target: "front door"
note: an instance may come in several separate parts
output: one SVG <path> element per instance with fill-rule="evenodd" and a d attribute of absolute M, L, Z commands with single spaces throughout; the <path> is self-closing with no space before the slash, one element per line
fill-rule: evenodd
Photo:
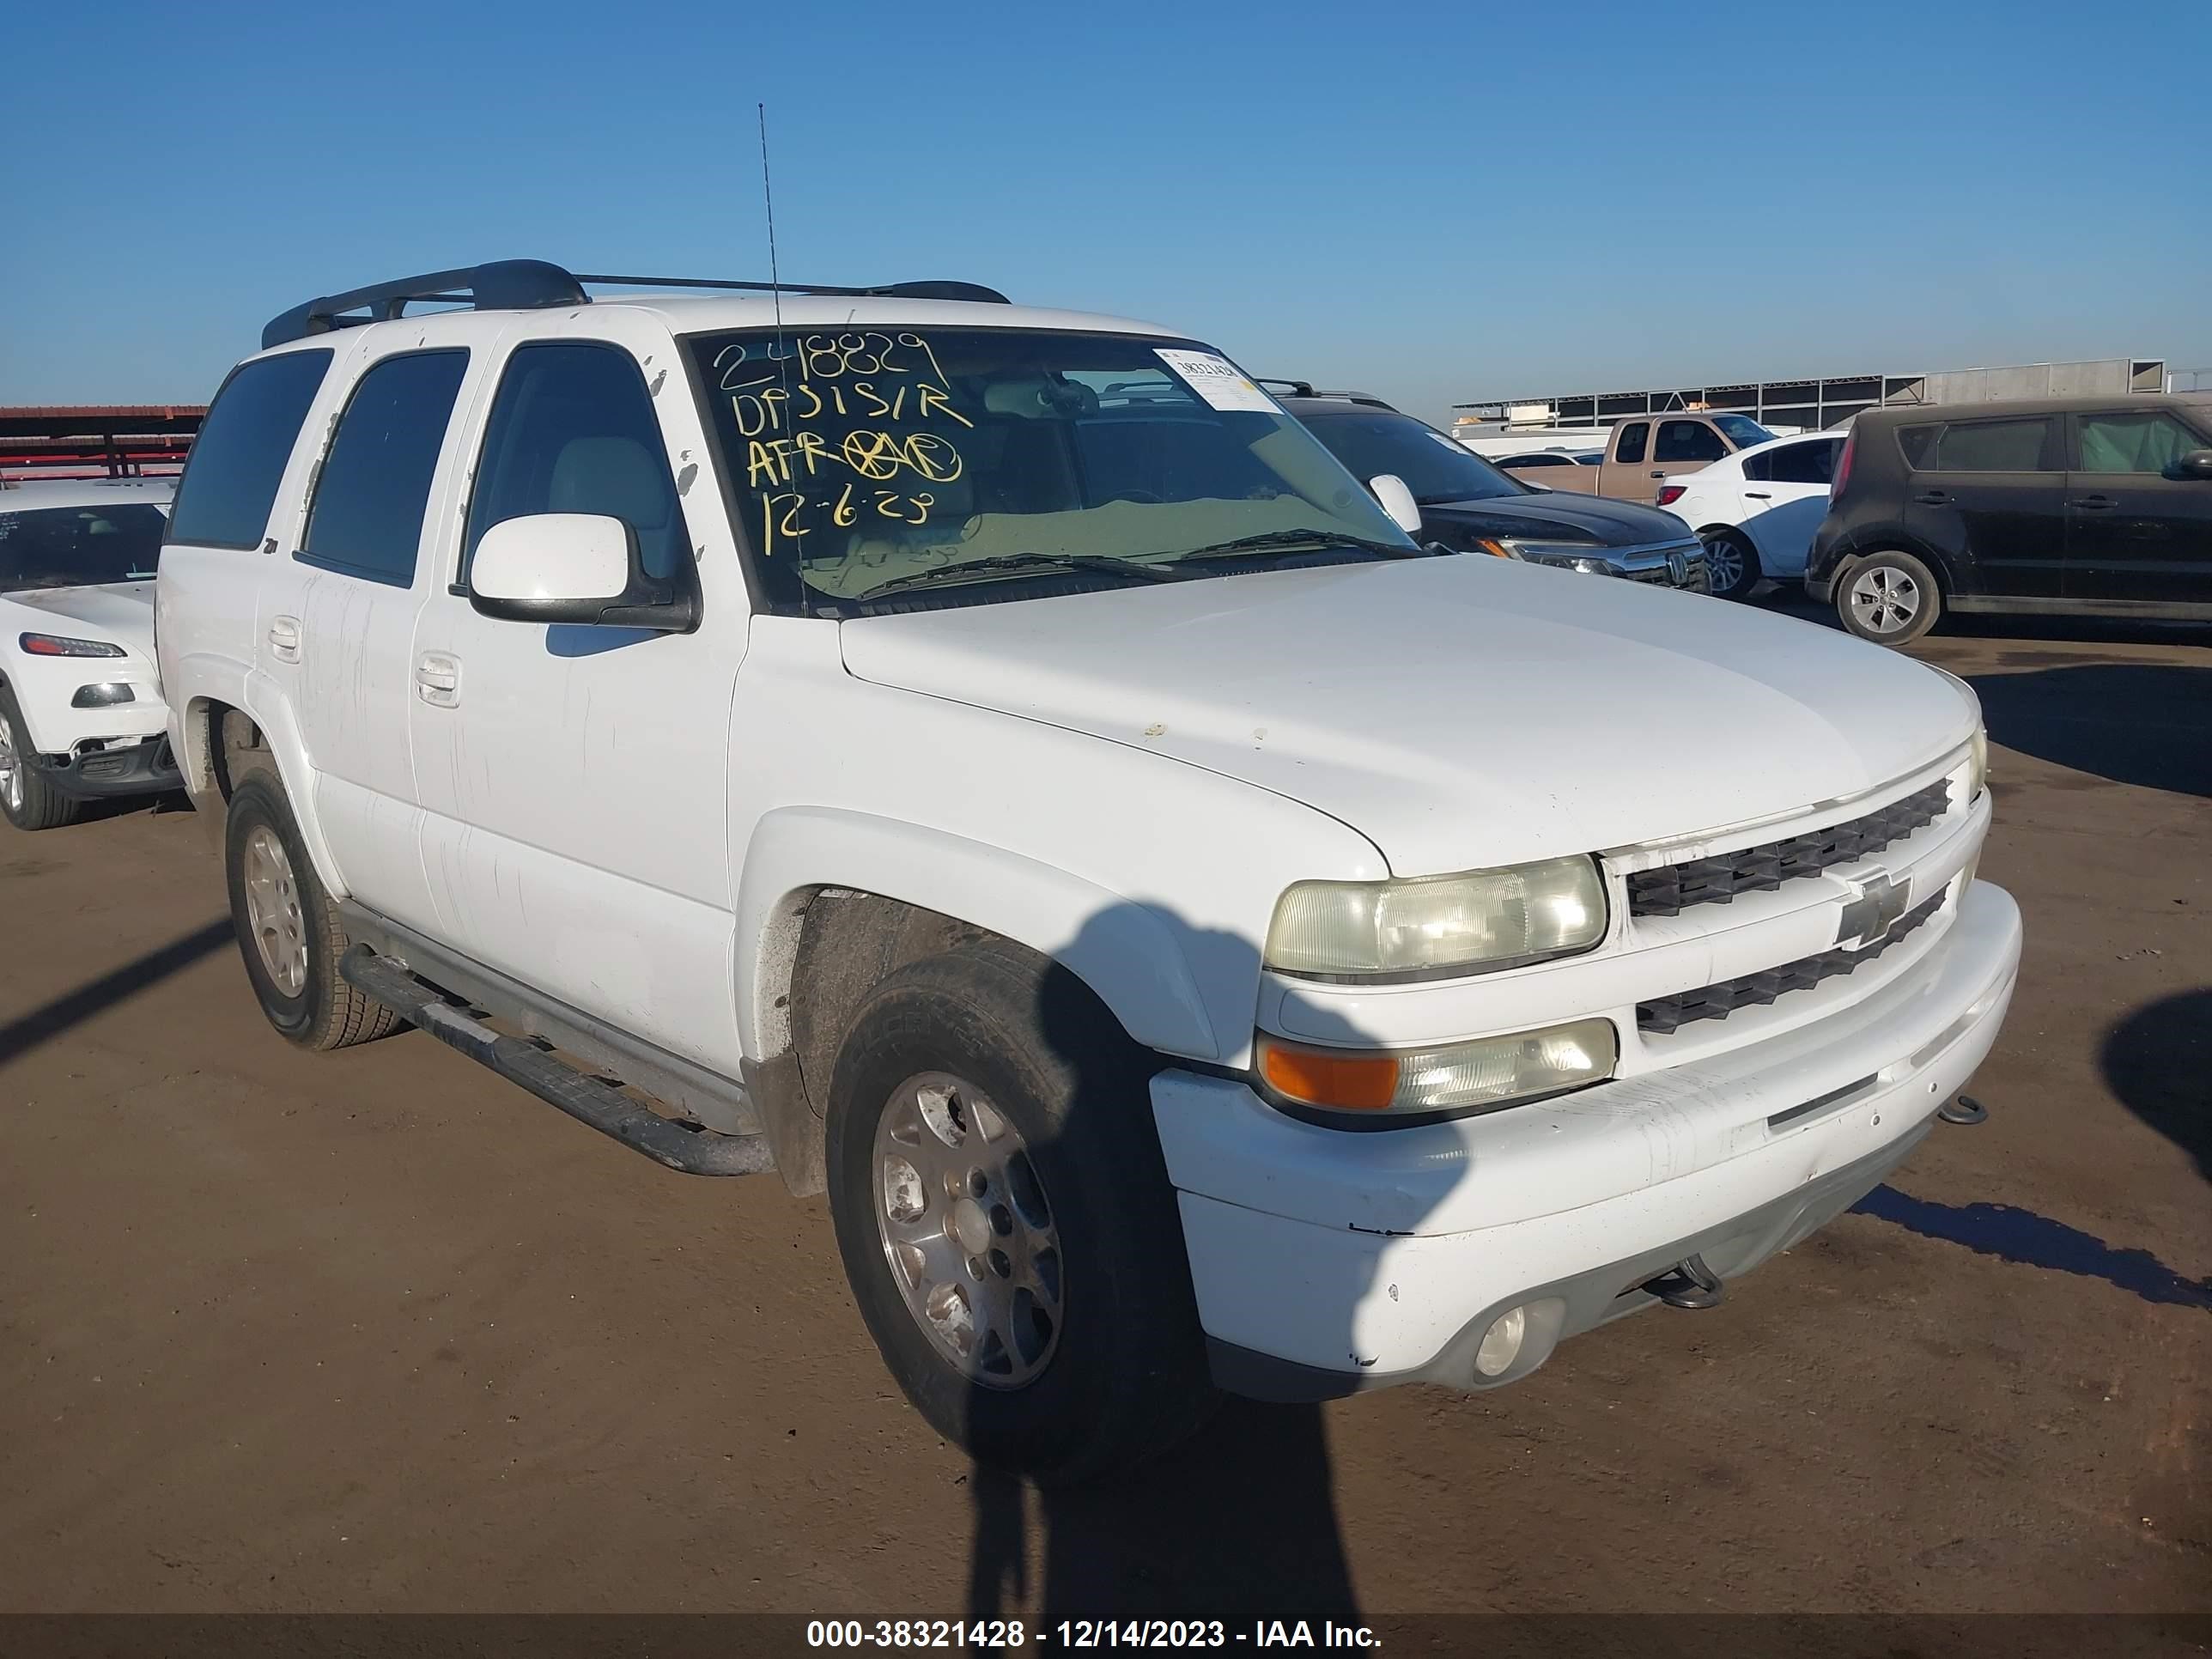
<path fill-rule="evenodd" d="M 1652 465 L 1636 476 L 1637 493 L 1623 498 L 1653 502 L 1664 480 L 1705 468 L 1729 453 L 1728 445 L 1717 430 L 1705 421 L 1688 418 L 1671 418 L 1656 421 L 1652 449 Z"/>
<path fill-rule="evenodd" d="M 439 463 L 452 413 L 469 363 L 469 352 L 460 349 L 407 349 L 372 363 L 353 386 L 321 461 L 299 546 L 292 554 L 300 581 L 284 586 L 292 605 L 264 615 L 264 664 L 285 691 L 298 722 L 313 779 L 315 816 L 346 891 L 369 908 L 418 927 L 431 919 L 420 853 L 420 811 L 408 730 L 412 635 L 428 581 L 421 553 L 427 526 L 448 516 L 431 507 L 450 497 L 454 482 Z"/>
<path fill-rule="evenodd" d="M 709 517 L 722 513 L 684 373 L 671 362 L 641 367 L 652 343 L 580 337 L 524 339 L 506 356 L 482 426 L 471 500 L 441 556 L 441 574 L 414 635 L 413 734 L 427 811 L 423 847 L 441 935 L 481 963 L 627 1032 L 729 1075 L 735 1069 L 733 924 L 727 810 L 731 709 L 750 614 L 733 558 L 700 572 L 703 620 L 692 634 L 495 619 L 475 612 L 465 596 L 469 557 L 486 529 L 503 520 L 545 513 L 608 514 L 629 526 L 648 571 L 664 577 L 691 569 Z M 628 326 L 605 319 L 603 334 Z"/>
<path fill-rule="evenodd" d="M 2057 599 L 2065 557 L 2064 474 L 2057 416 L 2038 416 L 1949 422 L 1929 435 L 1920 449 L 1905 448 L 1915 466 L 1906 483 L 1906 525 L 1915 537 L 1944 554 L 1960 592 L 2008 598 Z"/>
<path fill-rule="evenodd" d="M 2065 594 L 2069 599 L 2173 605 L 2212 605 L 2212 481 L 2176 475 L 2175 465 L 2184 453 L 2212 447 L 2212 436 L 2199 434 L 2171 410 L 2117 409 L 2074 416 L 2074 464 L 2067 477 Z"/>

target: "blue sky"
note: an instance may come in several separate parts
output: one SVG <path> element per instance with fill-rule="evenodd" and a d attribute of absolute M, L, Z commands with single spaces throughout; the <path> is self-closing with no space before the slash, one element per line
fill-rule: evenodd
<path fill-rule="evenodd" d="M 310 295 L 411 271 L 523 255 L 592 269 L 765 277 L 754 104 L 768 101 L 784 275 L 834 283 L 939 275 L 986 281 L 1026 301 L 1135 314 L 1212 340 L 1254 371 L 1368 387 L 1434 417 L 1468 397 L 2140 353 L 2212 369 L 2212 13 L 2199 4 L 1702 4 L 1209 5 L 565 5 L 103 4 L 13 11 L 0 198 L 0 403 L 200 400 L 275 313 Z"/>

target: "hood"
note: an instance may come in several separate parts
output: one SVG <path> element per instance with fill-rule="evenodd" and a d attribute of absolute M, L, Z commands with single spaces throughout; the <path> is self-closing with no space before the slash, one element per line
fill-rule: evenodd
<path fill-rule="evenodd" d="M 1479 537 L 1510 536 L 1619 547 L 1691 539 L 1691 528 L 1675 515 L 1651 506 L 1564 491 L 1502 497 L 1470 501 L 1420 505 L 1425 527 L 1442 532 L 1453 542 Z"/>
<path fill-rule="evenodd" d="M 84 586 L 15 591 L 0 596 L 14 605 L 46 613 L 54 619 L 52 624 L 28 629 L 88 638 L 119 645 L 152 661 L 155 581 L 146 580 Z"/>
<path fill-rule="evenodd" d="M 858 678 L 1036 720 L 1166 755 L 1310 805 L 1362 832 L 1401 875 L 1443 872 L 1673 838 L 1802 809 L 1887 783 L 1966 742 L 1975 720 L 1968 698 L 1934 670 L 1837 631 L 1707 598 L 1484 557 L 1443 556 L 1255 574 L 845 621 L 838 625 L 845 665 Z M 1239 834 L 1227 825 L 1190 825 L 1190 834 Z"/>

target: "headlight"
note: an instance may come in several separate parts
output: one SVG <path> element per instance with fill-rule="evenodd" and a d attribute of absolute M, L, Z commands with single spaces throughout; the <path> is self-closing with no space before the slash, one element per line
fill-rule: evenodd
<path fill-rule="evenodd" d="M 1587 544 L 1540 542 L 1510 537 L 1476 539 L 1474 546 L 1495 556 L 1576 570 L 1583 574 L 1607 574 L 1612 572 L 1600 549 Z"/>
<path fill-rule="evenodd" d="M 1373 882 L 1310 881 L 1293 884 L 1278 900 L 1264 951 L 1266 966 L 1285 974 L 1320 978 L 1419 978 L 1474 969 L 1493 969 L 1586 950 L 1601 942 L 1607 925 L 1602 882 L 1594 859 L 1578 855 L 1516 866 L 1444 876 Z"/>
<path fill-rule="evenodd" d="M 1263 1032 L 1257 1047 L 1259 1076 L 1269 1092 L 1281 1103 L 1323 1111 L 1365 1116 L 1468 1114 L 1498 1109 L 1610 1078 L 1617 1060 L 1617 1036 L 1609 1019 L 1594 1019 L 1415 1052 L 1332 1049 L 1292 1044 Z"/>
<path fill-rule="evenodd" d="M 58 657 L 90 658 L 122 658 L 126 653 L 119 647 L 107 642 L 27 632 L 20 635 L 19 645 L 27 654 Z"/>
<path fill-rule="evenodd" d="M 1934 670 L 1958 690 L 1975 712 L 1976 722 L 1970 738 L 1966 800 L 1970 802 L 1979 798 L 1986 787 L 1988 776 L 1988 760 L 1986 729 L 1978 694 L 1968 682 L 1947 670 L 1929 665 Z"/>

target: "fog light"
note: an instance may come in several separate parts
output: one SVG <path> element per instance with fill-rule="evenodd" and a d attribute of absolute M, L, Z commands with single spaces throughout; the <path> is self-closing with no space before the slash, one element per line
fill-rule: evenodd
<path fill-rule="evenodd" d="M 1497 1318 L 1486 1330 L 1475 1352 L 1474 1362 L 1476 1371 L 1486 1377 L 1498 1377 L 1510 1369 L 1519 1355 L 1526 1334 L 1528 1321 L 1526 1308 L 1517 1306 Z"/>
<path fill-rule="evenodd" d="M 71 706 L 79 708 L 100 708 L 135 702 L 135 690 L 127 682 L 82 685 L 72 696 Z"/>

